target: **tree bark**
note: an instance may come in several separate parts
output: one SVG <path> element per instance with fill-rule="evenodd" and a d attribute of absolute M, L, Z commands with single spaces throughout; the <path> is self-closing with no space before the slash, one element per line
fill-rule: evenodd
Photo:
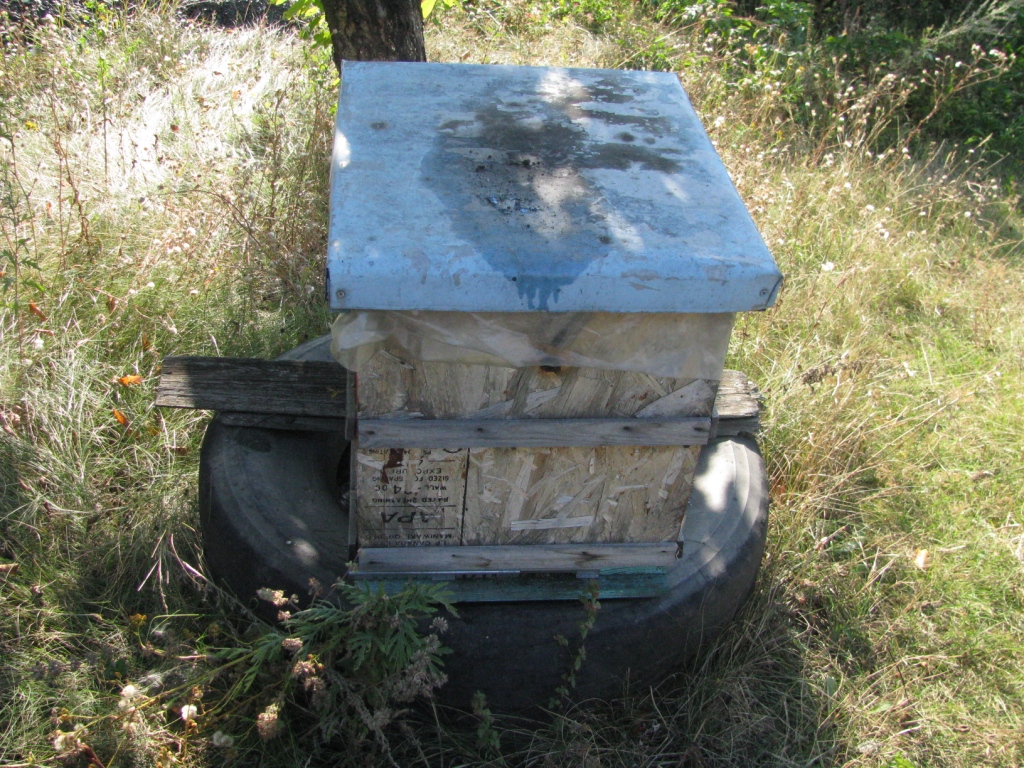
<path fill-rule="evenodd" d="M 419 0 L 322 0 L 331 37 L 334 62 L 340 72 L 342 60 L 426 61 L 422 18 Z"/>

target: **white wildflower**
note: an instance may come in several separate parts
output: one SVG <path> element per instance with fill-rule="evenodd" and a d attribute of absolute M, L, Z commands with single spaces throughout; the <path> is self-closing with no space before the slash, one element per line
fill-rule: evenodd
<path fill-rule="evenodd" d="M 85 734 L 83 729 L 77 728 L 71 732 L 57 731 L 52 736 L 52 743 L 54 750 L 59 754 L 73 752 L 81 749 L 82 745 L 81 736 Z"/>
<path fill-rule="evenodd" d="M 233 746 L 234 742 L 233 737 L 219 730 L 212 735 L 211 741 L 215 747 L 229 748 Z"/>
<path fill-rule="evenodd" d="M 265 587 L 259 589 L 256 594 L 260 599 L 270 603 L 276 607 L 284 607 L 289 601 L 282 590 L 272 590 Z M 290 544 L 292 542 L 286 542 Z"/>
<path fill-rule="evenodd" d="M 268 740 L 275 738 L 279 734 L 282 727 L 279 717 L 279 707 L 275 704 L 271 704 L 261 713 L 257 716 L 257 730 L 261 739 Z"/>
<path fill-rule="evenodd" d="M 188 704 L 181 707 L 181 719 L 187 723 L 188 721 L 193 720 L 198 713 L 198 708 L 194 705 Z"/>
<path fill-rule="evenodd" d="M 136 698 L 142 695 L 142 693 L 135 685 L 127 684 L 121 689 L 121 697 L 118 702 L 118 708 L 124 710 L 130 710 L 132 706 L 132 701 Z"/>

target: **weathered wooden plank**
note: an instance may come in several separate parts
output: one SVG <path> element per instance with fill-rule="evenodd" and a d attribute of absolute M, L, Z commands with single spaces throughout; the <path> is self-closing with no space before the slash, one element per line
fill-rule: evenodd
<path fill-rule="evenodd" d="M 743 373 L 735 370 L 725 370 L 714 401 L 721 420 L 747 419 L 755 418 L 759 415 L 761 394 L 756 385 Z"/>
<path fill-rule="evenodd" d="M 743 373 L 733 370 L 726 370 L 720 383 L 715 402 L 715 409 L 718 415 L 717 436 L 732 436 L 740 434 L 757 434 L 760 429 L 760 406 L 761 394 L 757 386 Z"/>
<path fill-rule="evenodd" d="M 384 572 L 450 572 L 461 573 L 514 571 L 519 572 L 558 572 L 601 571 L 611 568 L 636 567 L 670 567 L 677 556 L 679 545 L 675 542 L 659 543 L 633 543 L 611 544 L 507 546 L 443 546 L 439 547 L 361 548 L 357 557 L 358 569 L 361 574 Z"/>
<path fill-rule="evenodd" d="M 760 422 L 758 417 L 747 419 L 720 419 L 716 435 L 717 437 L 736 436 L 742 434 L 757 435 L 760 430 Z"/>
<path fill-rule="evenodd" d="M 347 390 L 346 373 L 330 363 L 229 358 L 166 357 L 155 405 L 166 407 L 197 408 L 242 412 L 231 417 L 230 424 L 276 429 L 298 429 L 333 431 L 341 428 L 340 423 L 328 419 L 344 417 L 343 407 L 348 398 L 338 394 Z M 725 370 L 714 402 L 721 421 L 719 434 L 726 435 L 758 431 L 759 389 L 741 371 Z M 679 401 L 687 386 L 669 393 L 664 386 L 673 380 L 637 374 L 621 376 L 607 405 L 610 414 L 631 415 L 626 403 L 642 401 L 651 392 L 661 397 L 636 413 L 642 417 L 657 414 L 671 403 Z M 515 415 L 512 411 L 517 400 L 502 400 L 487 404 L 473 412 L 459 414 L 481 419 L 507 418 L 511 416 L 539 416 L 537 411 L 561 393 L 561 385 L 553 378 L 547 389 L 531 390 L 528 386 Z M 267 386 L 276 391 L 276 384 L 264 384 L 265 376 L 280 377 L 282 370 L 295 372 L 296 378 L 287 382 L 284 410 L 264 396 Z M 246 414 L 309 415 L 309 420 L 258 420 Z M 449 380 L 446 386 L 434 386 L 432 390 L 453 393 L 473 391 L 473 386 L 461 388 Z M 406 409 L 403 402 L 389 417 L 421 418 L 424 414 Z M 509 386 L 505 379 L 480 388 L 498 394 Z M 327 386 L 319 386 L 305 375 L 311 370 L 317 378 L 325 373 L 328 378 Z M 501 373 L 507 380 L 510 369 L 489 368 L 489 374 Z M 441 410 L 458 413 L 460 403 L 455 403 Z M 443 377 L 442 371 L 428 371 L 435 376 Z M 322 415 L 327 421 L 315 421 Z M 396 370 L 409 370 L 400 366 Z"/>
<path fill-rule="evenodd" d="M 634 569 L 614 569 L 579 578 L 574 574 L 525 574 L 513 572 L 498 573 L 482 578 L 477 574 L 400 573 L 390 574 L 355 572 L 348 577 L 360 588 L 376 591 L 381 590 L 388 594 L 397 594 L 412 581 L 426 581 L 441 584 L 454 603 L 560 600 L 577 600 L 595 592 L 599 600 L 656 597 L 669 591 L 667 575 L 664 568 L 638 568 Z"/>
<path fill-rule="evenodd" d="M 681 446 L 706 444 L 711 422 L 709 416 L 665 419 L 612 418 L 596 419 L 359 419 L 358 436 L 360 447 L 373 449 L 406 447 L 419 448 L 513 447 L 522 448 L 594 446 Z"/>
<path fill-rule="evenodd" d="M 164 358 L 156 401 L 158 406 L 258 413 L 337 418 L 343 418 L 352 413 L 349 401 L 349 372 L 336 363 L 313 361 L 191 357 L 172 357 Z"/>

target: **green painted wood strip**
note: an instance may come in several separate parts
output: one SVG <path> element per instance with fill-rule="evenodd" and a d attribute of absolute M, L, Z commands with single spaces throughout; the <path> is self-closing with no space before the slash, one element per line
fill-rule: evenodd
<path fill-rule="evenodd" d="M 441 578 L 436 574 L 424 574 L 415 579 L 406 574 L 397 575 L 393 578 L 381 578 L 380 573 L 352 579 L 355 584 L 369 590 L 382 590 L 388 594 L 396 594 L 412 581 L 428 582 L 432 584 L 443 584 L 453 603 L 578 600 L 587 595 L 590 582 L 597 582 L 598 600 L 649 598 L 664 594 L 668 591 L 667 576 L 663 569 L 625 569 L 630 573 L 599 574 L 595 579 L 576 578 L 573 574 L 516 574 L 447 578 Z"/>

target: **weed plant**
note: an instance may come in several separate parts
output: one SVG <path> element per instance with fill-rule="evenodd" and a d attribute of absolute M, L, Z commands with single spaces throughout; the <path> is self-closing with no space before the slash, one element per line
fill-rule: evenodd
<path fill-rule="evenodd" d="M 730 631 L 654 690 L 624 689 L 620 700 L 576 705 L 567 668 L 563 700 L 545 723 L 509 719 L 477 699 L 469 730 L 420 710 L 400 715 L 407 693 L 428 693 L 440 680 L 440 640 L 406 632 L 433 604 L 424 596 L 394 623 L 409 654 L 376 660 L 367 679 L 331 641 L 351 636 L 360 619 L 322 605 L 274 630 L 208 582 L 202 560 L 194 493 L 204 414 L 157 412 L 152 405 L 160 358 L 168 353 L 270 357 L 328 329 L 322 294 L 331 116 L 337 81 L 326 54 L 282 32 L 257 27 L 222 32 L 176 21 L 171 9 L 99 12 L 87 25 L 5 26 L 0 89 L 0 762 L 6 765 L 335 765 L 358 764 L 598 766 L 1020 766 L 1024 761 L 1024 506 L 1021 501 L 1024 401 L 1024 249 L 1019 192 L 979 146 L 945 141 L 928 127 L 947 110 L 944 93 L 1001 83 L 1015 65 L 986 46 L 911 78 L 885 53 L 870 72 L 786 32 L 754 35 L 723 3 L 662 5 L 669 15 L 624 2 L 478 2 L 435 7 L 426 34 L 433 60 L 654 68 L 678 72 L 787 280 L 775 309 L 738 320 L 729 364 L 754 377 L 765 394 L 762 441 L 774 503 L 766 559 L 754 593 Z"/>

